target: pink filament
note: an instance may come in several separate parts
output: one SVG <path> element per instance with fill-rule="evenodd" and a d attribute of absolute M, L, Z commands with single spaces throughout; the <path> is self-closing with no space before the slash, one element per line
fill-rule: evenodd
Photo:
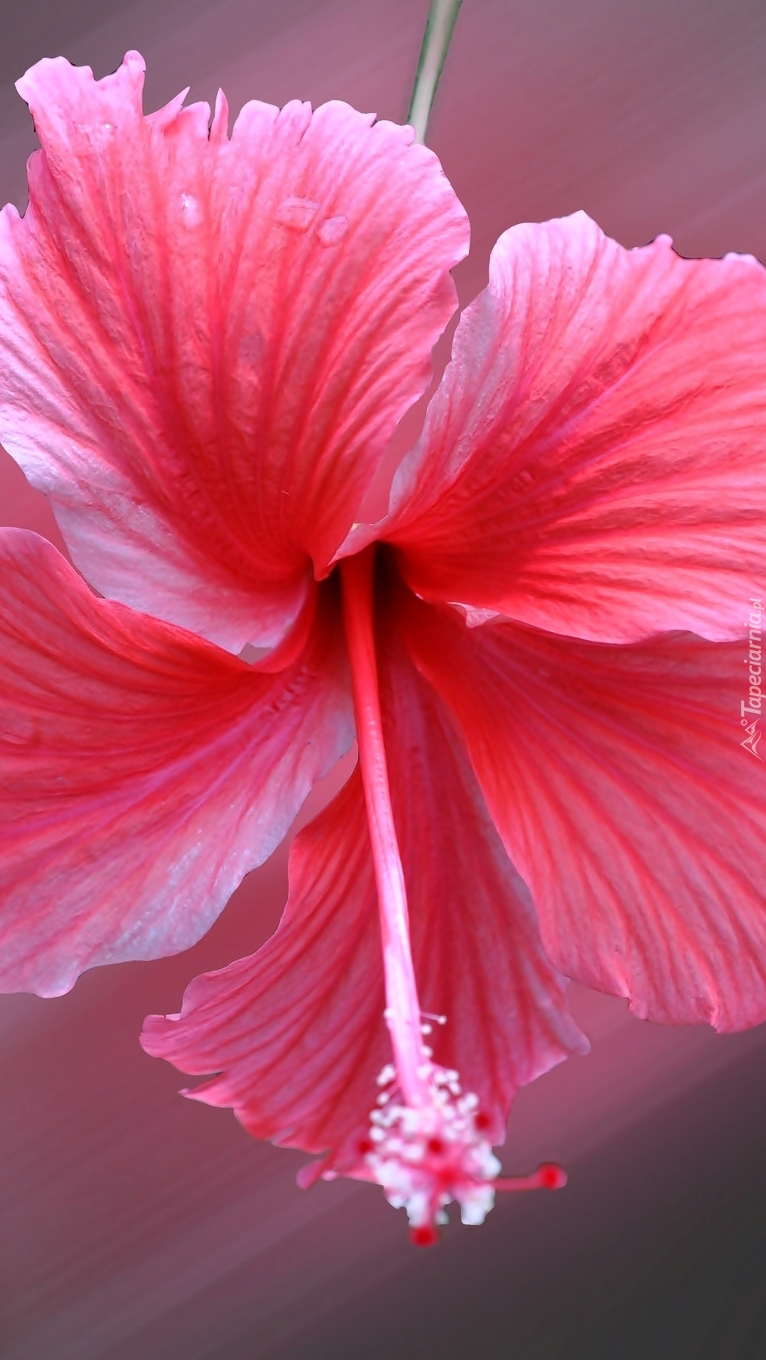
<path fill-rule="evenodd" d="M 516 1192 L 543 1188 L 551 1190 L 563 1188 L 567 1182 L 567 1175 L 564 1169 L 559 1164 L 551 1162 L 540 1163 L 535 1172 L 523 1176 L 505 1177 L 495 1178 L 493 1185 L 495 1190 Z"/>

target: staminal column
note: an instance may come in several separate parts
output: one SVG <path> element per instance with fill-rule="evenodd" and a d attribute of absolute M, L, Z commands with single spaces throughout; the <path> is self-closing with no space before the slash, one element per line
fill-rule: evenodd
<path fill-rule="evenodd" d="M 381 716 L 374 628 L 374 569 L 375 545 L 340 562 L 345 629 L 351 666 L 359 754 L 378 898 L 384 965 L 387 1022 L 391 1038 L 399 1086 L 407 1104 L 415 1108 L 430 1104 L 429 1055 L 424 1051 L 420 1006 L 411 951 L 406 888 L 392 810 Z"/>

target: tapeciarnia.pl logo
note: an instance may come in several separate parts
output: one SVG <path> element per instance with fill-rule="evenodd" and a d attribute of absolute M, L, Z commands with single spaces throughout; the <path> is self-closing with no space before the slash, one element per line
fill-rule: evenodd
<path fill-rule="evenodd" d="M 758 721 L 762 711 L 762 697 L 761 678 L 762 672 L 761 623 L 763 608 L 761 600 L 750 597 L 751 611 L 749 617 L 749 652 L 744 661 L 749 668 L 749 697 L 747 703 L 743 700 L 741 704 L 741 725 L 747 730 L 746 738 L 740 744 L 758 759 L 762 759 L 758 749 L 761 733 L 758 727 Z"/>

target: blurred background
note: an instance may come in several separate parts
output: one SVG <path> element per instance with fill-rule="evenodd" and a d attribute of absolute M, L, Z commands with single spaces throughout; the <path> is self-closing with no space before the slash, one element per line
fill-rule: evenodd
<path fill-rule="evenodd" d="M 179 1099 L 180 1074 L 143 1054 L 136 1039 L 145 1013 L 177 1010 L 187 980 L 255 949 L 275 927 L 286 895 L 286 849 L 244 883 L 217 926 L 195 949 L 173 960 L 95 971 L 61 1000 L 0 997 L 0 1357 L 7 1360 L 417 1360 L 685 1357 L 759 1357 L 766 1354 L 766 1168 L 766 1032 L 720 1037 L 702 1029 L 663 1029 L 628 1018 L 623 1004 L 574 988 L 574 1009 L 593 1041 L 593 1053 L 554 1071 L 519 1096 L 503 1161 L 510 1173 L 559 1157 L 571 1173 L 565 1192 L 503 1198 L 481 1230 L 449 1226 L 439 1247 L 423 1252 L 408 1246 L 404 1221 L 374 1188 L 335 1183 L 300 1192 L 293 1179 L 305 1157 L 250 1141 L 230 1114 Z M 686 256 L 746 251 L 766 259 L 766 5 L 755 0 L 464 0 L 428 137 L 473 220 L 473 254 L 457 273 L 463 302 L 486 282 L 488 251 L 504 227 L 584 209 L 626 246 L 668 231 Z M 134 46 L 148 59 L 147 111 L 191 84 L 191 98 L 211 100 L 222 84 L 235 111 L 245 100 L 338 99 L 402 122 L 415 70 L 428 0 L 55 0 L 0 0 L 0 200 L 25 203 L 25 159 L 36 145 L 30 119 L 12 83 L 35 60 L 60 53 L 103 76 Z M 26 525 L 59 540 L 47 507 L 0 450 L 0 523 Z"/>

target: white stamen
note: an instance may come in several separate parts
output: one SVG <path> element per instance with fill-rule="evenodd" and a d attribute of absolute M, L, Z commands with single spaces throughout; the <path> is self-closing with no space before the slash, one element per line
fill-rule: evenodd
<path fill-rule="evenodd" d="M 402 1103 L 390 1104 L 385 1112 L 376 1109 L 371 1112 L 370 1142 L 375 1144 L 364 1160 L 393 1206 L 406 1208 L 411 1226 L 415 1228 L 446 1221 L 445 1206 L 454 1199 L 460 1206 L 461 1220 L 468 1224 L 481 1223 L 495 1201 L 492 1182 L 502 1169 L 489 1144 L 476 1125 L 475 1116 L 479 1106 L 478 1096 L 470 1092 L 462 1096 L 457 1071 L 431 1065 L 421 1073 L 427 1080 L 432 1100 L 416 1108 Z"/>

